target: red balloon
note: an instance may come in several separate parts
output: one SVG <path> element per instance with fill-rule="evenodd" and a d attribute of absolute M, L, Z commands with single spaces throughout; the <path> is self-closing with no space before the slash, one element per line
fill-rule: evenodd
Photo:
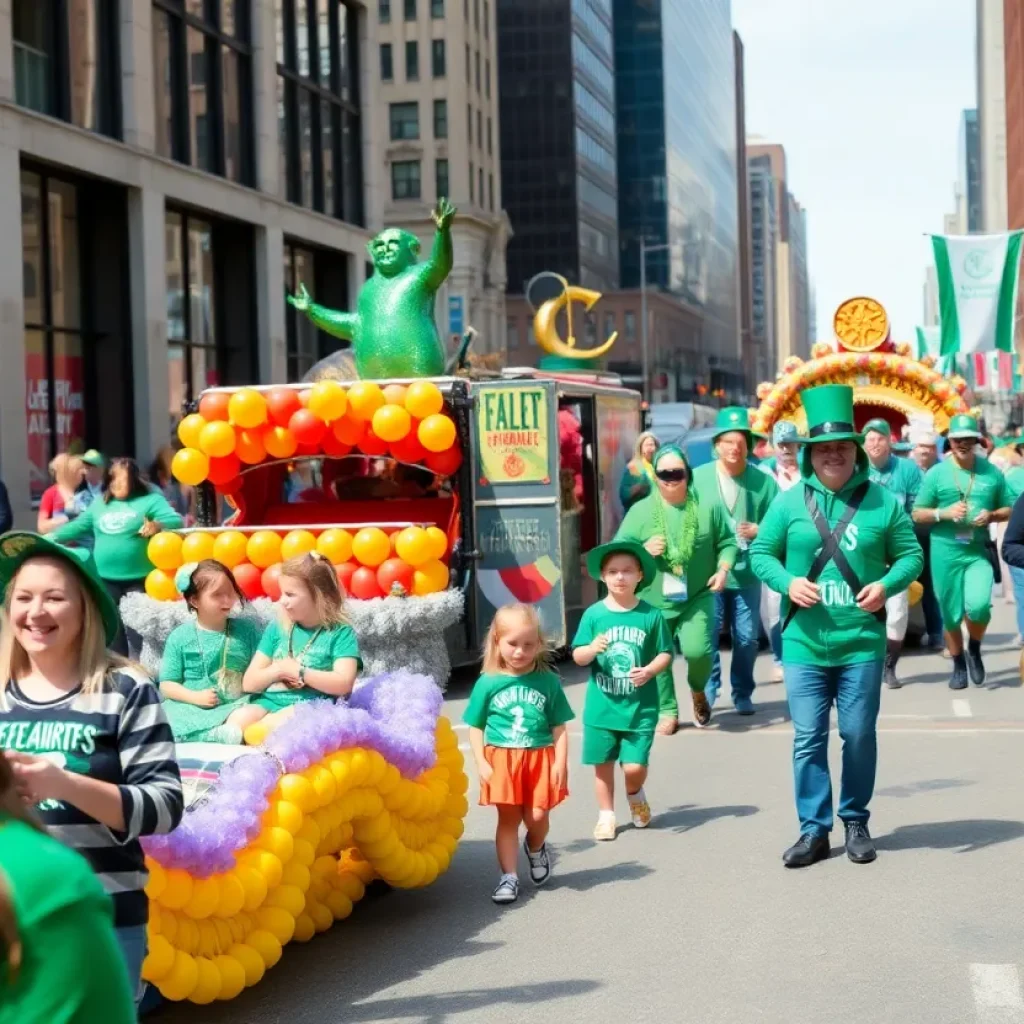
<path fill-rule="evenodd" d="M 350 593 L 352 576 L 360 566 L 351 560 L 334 566 L 339 583 L 344 593 L 346 594 Z"/>
<path fill-rule="evenodd" d="M 462 463 L 462 452 L 454 446 L 446 451 L 436 453 L 428 452 L 425 458 L 425 465 L 435 473 L 444 476 L 450 476 L 458 470 Z"/>
<path fill-rule="evenodd" d="M 199 412 L 207 422 L 218 420 L 228 421 L 229 417 L 229 407 L 230 395 L 223 392 L 213 392 L 202 397 L 199 404 Z"/>
<path fill-rule="evenodd" d="M 239 458 L 234 452 L 226 456 L 210 458 L 207 479 L 216 486 L 221 488 L 237 477 L 241 469 L 241 464 Z"/>
<path fill-rule="evenodd" d="M 327 425 L 307 409 L 301 408 L 292 414 L 288 425 L 289 429 L 300 445 L 319 445 L 327 429 Z"/>
<path fill-rule="evenodd" d="M 378 583 L 375 571 L 369 567 L 361 566 L 353 572 L 350 582 L 349 592 L 355 599 L 368 600 L 384 596 Z"/>
<path fill-rule="evenodd" d="M 419 421 L 413 420 L 413 424 L 408 434 L 400 440 L 390 444 L 391 455 L 400 462 L 411 464 L 418 464 L 423 462 L 427 455 L 427 451 L 418 438 L 416 430 Z"/>
<path fill-rule="evenodd" d="M 338 441 L 352 447 L 359 444 L 367 432 L 367 425 L 365 421 L 351 419 L 346 415 L 335 421 L 332 425 L 332 433 Z"/>
<path fill-rule="evenodd" d="M 389 595 L 393 584 L 397 583 L 401 585 L 407 593 L 412 593 L 414 570 L 412 566 L 399 558 L 388 558 L 377 568 L 377 581 L 381 590 L 385 595 Z"/>
<path fill-rule="evenodd" d="M 280 585 L 281 563 L 276 563 L 263 571 L 261 578 L 261 583 L 262 589 L 266 596 L 275 601 L 279 600 L 281 595 Z"/>
<path fill-rule="evenodd" d="M 367 431 L 358 446 L 361 452 L 367 455 L 375 457 L 383 456 L 387 454 L 389 449 L 388 443 L 382 440 L 370 431 Z"/>
<path fill-rule="evenodd" d="M 261 570 L 251 563 L 243 562 L 236 566 L 232 571 L 234 577 L 240 589 L 247 599 L 252 600 L 264 596 L 261 581 Z"/>
<path fill-rule="evenodd" d="M 216 492 L 225 496 L 231 496 L 235 495 L 242 490 L 243 484 L 243 478 L 239 475 L 225 483 L 216 485 Z"/>
<path fill-rule="evenodd" d="M 302 407 L 296 391 L 286 388 L 275 388 L 266 396 L 269 419 L 272 425 L 287 427 L 292 415 Z"/>
<path fill-rule="evenodd" d="M 328 431 L 324 436 L 321 442 L 320 448 L 323 454 L 330 458 L 340 458 L 349 454 L 352 450 L 352 446 L 344 443 L 339 440 L 333 432 Z"/>
<path fill-rule="evenodd" d="M 305 389 L 299 393 L 299 400 L 302 408 L 308 408 L 309 401 L 311 396 L 311 389 Z"/>
<path fill-rule="evenodd" d="M 309 457 L 321 454 L 321 444 L 299 444 L 296 450 L 296 456 Z"/>

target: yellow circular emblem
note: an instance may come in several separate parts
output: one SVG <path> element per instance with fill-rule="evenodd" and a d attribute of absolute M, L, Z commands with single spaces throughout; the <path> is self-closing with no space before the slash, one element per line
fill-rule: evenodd
<path fill-rule="evenodd" d="M 838 308 L 834 316 L 834 332 L 841 345 L 848 350 L 856 352 L 867 352 L 878 348 L 889 337 L 889 321 L 884 307 L 876 300 L 866 297 L 857 297 L 843 302 Z"/>

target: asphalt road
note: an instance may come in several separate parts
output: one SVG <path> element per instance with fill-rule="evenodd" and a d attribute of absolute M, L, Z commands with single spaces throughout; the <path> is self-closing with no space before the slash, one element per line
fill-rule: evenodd
<path fill-rule="evenodd" d="M 554 816 L 555 873 L 545 889 L 524 888 L 519 903 L 503 910 L 488 899 L 497 876 L 492 844 L 493 810 L 471 806 L 465 836 L 449 873 L 426 891 L 386 893 L 363 901 L 352 916 L 306 946 L 289 945 L 281 963 L 257 986 L 230 1004 L 162 1009 L 153 1017 L 160 1024 L 280 1024 L 505 1024 L 664 1022 L 807 1024 L 1024 1024 L 1024 871 L 1024 713 L 1012 610 L 999 600 L 987 650 L 988 685 L 959 693 L 948 691 L 949 662 L 917 653 L 901 662 L 904 690 L 883 693 L 878 784 L 871 823 L 881 854 L 874 865 L 855 866 L 842 855 L 840 831 L 830 860 L 800 872 L 783 869 L 779 855 L 796 836 L 789 761 L 791 737 L 782 685 L 759 685 L 757 716 L 743 720 L 721 701 L 712 728 L 657 739 L 647 791 L 656 817 L 646 833 L 625 828 L 614 843 L 596 845 L 590 837 L 596 815 L 589 775 L 577 764 L 571 775 L 572 797 Z M 565 677 L 573 706 L 580 709 L 584 692 L 579 671 L 566 666 Z M 455 685 L 447 713 L 457 722 L 465 705 L 466 687 Z M 758 678 L 769 678 L 770 660 L 760 657 Z M 832 760 L 838 773 L 838 738 L 833 731 Z"/>

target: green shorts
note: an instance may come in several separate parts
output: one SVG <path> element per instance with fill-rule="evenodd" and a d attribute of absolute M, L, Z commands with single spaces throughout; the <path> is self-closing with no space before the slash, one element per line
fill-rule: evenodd
<path fill-rule="evenodd" d="M 633 764 L 647 766 L 654 737 L 654 725 L 648 729 L 632 730 L 615 730 L 592 726 L 585 724 L 583 728 L 582 763 L 586 765 L 597 765 L 617 761 L 622 764 Z"/>

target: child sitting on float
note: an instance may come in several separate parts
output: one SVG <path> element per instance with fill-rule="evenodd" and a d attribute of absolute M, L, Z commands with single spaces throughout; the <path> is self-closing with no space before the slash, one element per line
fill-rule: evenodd
<path fill-rule="evenodd" d="M 195 618 L 176 627 L 167 639 L 159 677 L 165 710 L 177 742 L 204 742 L 242 744 L 244 729 L 265 717 L 268 711 L 251 703 L 243 688 L 243 676 L 256 652 L 260 637 L 260 627 L 250 620 L 232 615 L 237 605 L 247 602 L 229 570 L 219 561 L 208 559 L 183 566 L 175 576 L 175 584 Z"/>
<path fill-rule="evenodd" d="M 260 695 L 253 702 L 271 715 L 265 725 L 272 729 L 288 718 L 298 703 L 306 700 L 346 698 L 351 692 L 362 664 L 357 639 L 346 614 L 343 594 L 333 566 L 325 557 L 315 551 L 284 562 L 279 579 L 281 595 L 279 600 L 280 618 L 269 623 L 264 632 L 256 654 L 244 676 L 243 685 L 247 693 Z"/>

